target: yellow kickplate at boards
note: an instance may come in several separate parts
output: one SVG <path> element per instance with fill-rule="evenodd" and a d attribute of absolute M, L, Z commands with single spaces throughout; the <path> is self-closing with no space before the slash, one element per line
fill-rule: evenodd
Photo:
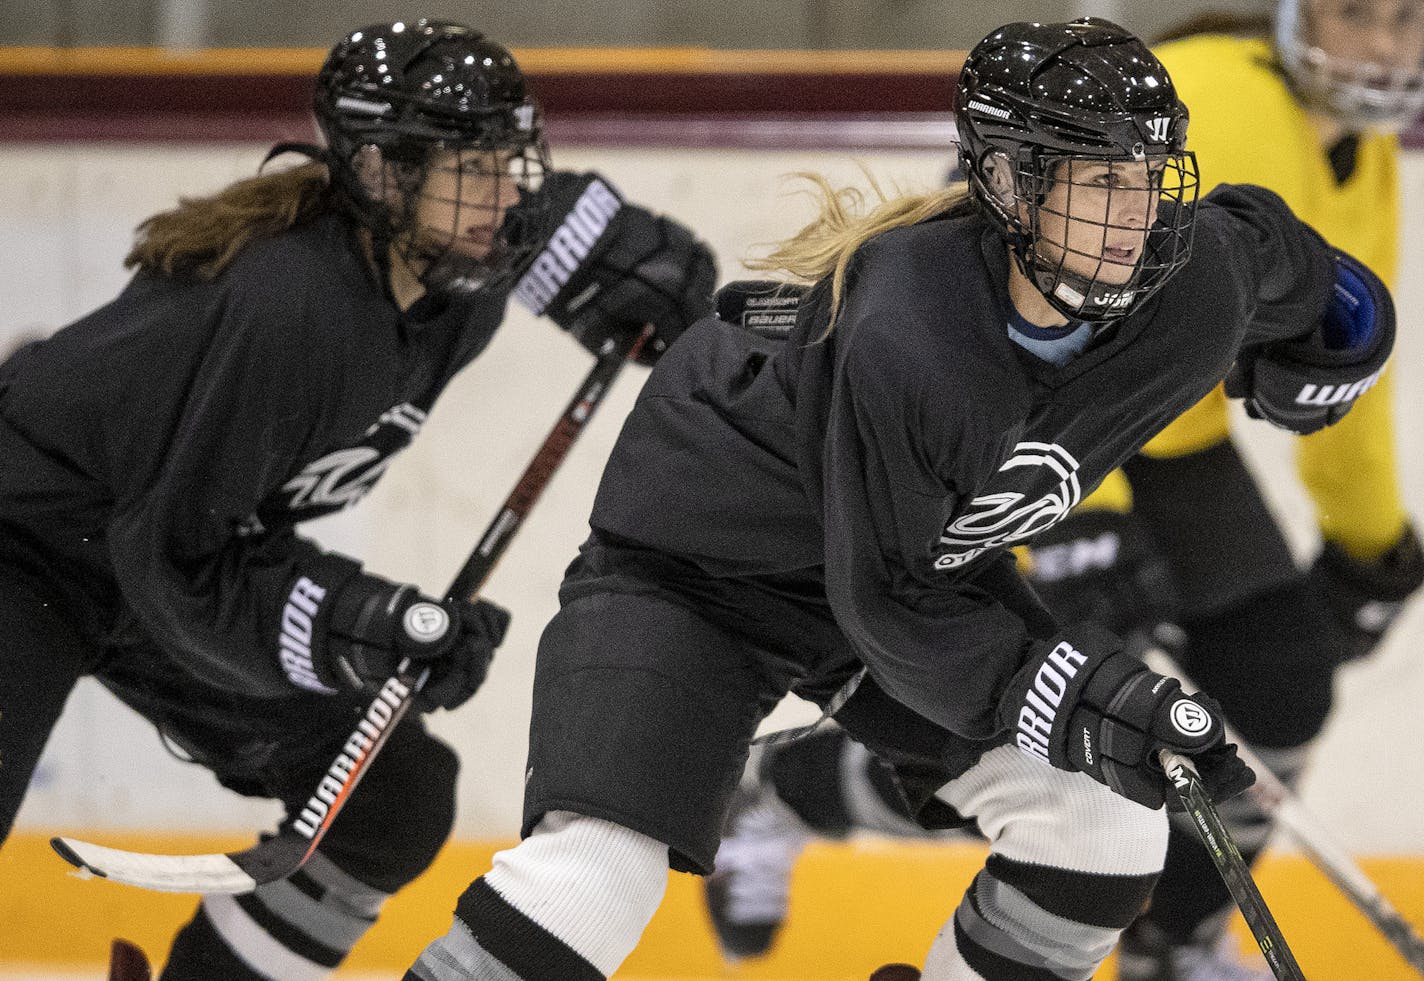
<path fill-rule="evenodd" d="M 910 844 L 870 839 L 850 843 L 813 845 L 794 871 L 789 918 L 776 948 L 767 958 L 730 967 L 721 961 L 702 904 L 699 879 L 672 874 L 666 899 L 635 953 L 615 976 L 618 981 L 695 981 L 730 978 L 775 981 L 863 981 L 882 963 L 918 962 L 983 860 L 983 848 L 969 844 Z M 147 892 L 99 880 L 79 881 L 48 846 L 50 832 L 15 834 L 0 853 L 0 974 L 13 964 L 56 970 L 89 969 L 107 961 L 110 941 L 117 936 L 136 942 L 160 963 L 174 932 L 192 915 L 194 897 Z M 1295 854 L 1267 855 L 1258 868 L 1257 881 L 1310 981 L 1419 981 L 1374 928 L 1303 858 Z M 456 841 L 447 846 L 429 871 L 389 903 L 378 925 L 362 940 L 336 978 L 399 976 L 430 938 L 446 931 L 454 902 L 470 880 L 488 869 L 493 853 L 513 841 Z M 1424 930 L 1424 855 L 1359 857 L 1364 870 L 1409 921 Z M 103 840 L 117 847 L 148 852 L 203 853 L 246 847 L 243 837 L 196 837 L 102 833 Z M 54 829 L 95 838 L 92 829 Z M 1104 981 L 1115 977 L 1110 964 L 1099 976 Z"/>

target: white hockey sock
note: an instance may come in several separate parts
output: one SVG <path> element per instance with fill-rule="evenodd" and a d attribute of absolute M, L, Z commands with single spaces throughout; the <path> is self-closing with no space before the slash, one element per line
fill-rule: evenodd
<path fill-rule="evenodd" d="M 518 848 L 498 853 L 484 881 L 507 903 L 573 950 L 605 975 L 611 975 L 633 950 L 664 896 L 668 874 L 667 845 L 620 825 L 567 812 L 550 812 Z"/>

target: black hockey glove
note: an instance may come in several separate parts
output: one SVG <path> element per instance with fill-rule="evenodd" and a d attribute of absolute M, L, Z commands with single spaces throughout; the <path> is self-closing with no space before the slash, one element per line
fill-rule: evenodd
<path fill-rule="evenodd" d="M 301 575 L 292 586 L 281 623 L 280 660 L 290 680 L 301 688 L 374 692 L 409 658 L 414 669 L 430 668 L 430 678 L 415 699 L 420 711 L 456 707 L 471 697 L 484 681 L 495 648 L 501 643 L 510 619 L 506 610 L 486 601 L 437 600 L 421 595 L 415 586 L 394 583 L 363 572 L 344 577 L 327 589 L 315 580 L 325 578 L 314 571 L 313 578 Z"/>
<path fill-rule="evenodd" d="M 1229 397 L 1243 399 L 1248 414 L 1298 434 L 1308 434 L 1338 421 L 1349 411 L 1355 400 L 1375 384 L 1391 352 L 1395 334 L 1395 314 L 1388 291 L 1373 273 L 1348 255 L 1337 253 L 1335 289 L 1318 330 L 1307 339 L 1269 344 L 1248 353 L 1244 351 L 1226 378 L 1225 391 Z"/>
<path fill-rule="evenodd" d="M 1253 784 L 1255 774 L 1237 757 L 1234 745 L 1225 743 L 1219 706 L 1205 695 L 1184 695 L 1177 680 L 1151 671 L 1137 658 L 1122 652 L 1120 640 L 1098 627 L 1084 623 L 1038 646 L 1011 683 L 999 707 L 999 716 L 1020 750 L 1058 769 L 1083 772 L 1115 792 L 1146 807 L 1181 809 L 1174 795 L 1167 794 L 1166 778 L 1156 757 L 1163 747 L 1192 758 L 1215 801 L 1227 800 Z"/>
<path fill-rule="evenodd" d="M 1406 600 L 1424 584 L 1424 554 L 1419 537 L 1412 527 L 1406 527 L 1399 541 L 1375 562 L 1365 563 L 1354 559 L 1337 544 L 1326 541 L 1309 574 L 1311 585 L 1338 628 L 1341 660 L 1348 661 L 1365 657 L 1372 653 L 1401 611 Z"/>
<path fill-rule="evenodd" d="M 1121 637 L 1139 633 L 1149 636 L 1160 623 L 1175 621 L 1179 612 L 1176 588 L 1170 570 L 1140 520 L 1130 513 L 1095 508 L 1077 511 L 1033 538 L 1029 545 L 1026 578 L 1058 620 L 1065 623 L 1092 622 L 1103 624 Z"/>
<path fill-rule="evenodd" d="M 548 223 L 546 242 L 518 281 L 514 295 L 535 314 L 546 315 L 597 355 L 606 341 L 653 325 L 655 330 L 636 360 L 650 366 L 693 322 L 712 313 L 712 292 L 716 279 L 716 265 L 711 250 L 680 223 L 624 201 L 606 180 L 596 173 L 578 174 L 558 172 L 547 175 L 539 193 L 546 196 Z"/>

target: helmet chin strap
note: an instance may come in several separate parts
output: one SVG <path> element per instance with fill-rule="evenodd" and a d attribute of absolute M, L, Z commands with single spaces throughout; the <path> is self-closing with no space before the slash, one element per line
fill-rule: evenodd
<path fill-rule="evenodd" d="M 387 257 L 383 274 L 389 282 L 391 275 L 391 251 L 410 270 L 413 280 L 423 287 L 428 296 L 455 296 L 476 294 L 487 286 L 490 279 L 487 259 L 476 259 L 457 254 L 451 245 L 441 248 L 421 248 L 415 244 L 414 235 L 407 246 L 390 245 L 381 253 Z"/>
<path fill-rule="evenodd" d="M 452 258 L 453 248 L 449 246 L 439 250 L 425 250 L 417 248 L 413 245 L 401 255 L 404 262 L 415 274 L 415 278 L 425 289 L 428 294 L 437 295 L 474 294 L 484 287 L 488 278 L 484 261 L 462 256 Z"/>
<path fill-rule="evenodd" d="M 490 255 L 477 259 L 459 253 L 450 245 L 439 251 L 417 256 L 425 263 L 418 277 L 429 292 L 441 294 L 473 294 L 483 289 L 490 277 L 488 262 Z M 490 245 L 491 255 L 498 246 Z"/>
<path fill-rule="evenodd" d="M 409 271 L 411 280 L 423 289 L 424 295 L 436 298 L 475 294 L 485 286 L 485 277 L 479 275 L 483 270 L 483 263 L 475 259 L 465 263 L 449 260 L 450 250 L 426 250 L 416 247 L 413 242 L 405 247 L 394 244 L 395 239 L 388 239 L 386 246 L 378 253 L 385 258 L 381 266 L 381 274 L 387 285 L 387 293 L 398 306 L 403 306 L 395 295 L 393 255 Z"/>
<path fill-rule="evenodd" d="M 1114 287 L 1063 269 L 1054 273 L 1040 267 L 1036 272 L 1034 280 L 1051 304 L 1072 319 L 1098 321 L 1115 309 L 1129 309 L 1137 292 L 1130 282 L 1121 287 Z"/>
<path fill-rule="evenodd" d="M 1023 250 L 1015 248 L 1010 250 L 1019 269 L 1052 308 L 1070 320 L 1090 323 L 1095 334 L 1129 311 L 1137 294 L 1136 275 L 1121 287 L 1107 284 L 1071 271 L 1061 266 L 1038 261 L 1031 248 Z"/>

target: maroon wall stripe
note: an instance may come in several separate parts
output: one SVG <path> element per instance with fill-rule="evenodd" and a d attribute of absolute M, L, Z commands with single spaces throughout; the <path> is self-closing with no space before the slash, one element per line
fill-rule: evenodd
<path fill-rule="evenodd" d="M 885 70 L 860 73 L 530 72 L 532 85 L 548 116 L 551 140 L 558 144 L 783 148 L 915 148 L 947 146 L 953 129 L 948 116 L 957 73 Z M 310 74 L 287 73 L 233 75 L 195 72 L 150 75 L 126 73 L 0 73 L 0 142 L 249 142 L 309 137 Z M 1424 126 L 1417 126 L 1404 136 L 1408 148 L 1424 148 Z"/>
<path fill-rule="evenodd" d="M 532 85 L 546 111 L 551 139 L 560 144 L 584 143 L 630 145 L 911 147 L 948 144 L 954 73 L 882 73 L 786 74 L 784 73 L 531 73 Z M 11 74 L 0 85 L 0 142 L 160 141 L 258 141 L 310 136 L 307 110 L 312 86 L 310 75 L 116 74 Z"/>

